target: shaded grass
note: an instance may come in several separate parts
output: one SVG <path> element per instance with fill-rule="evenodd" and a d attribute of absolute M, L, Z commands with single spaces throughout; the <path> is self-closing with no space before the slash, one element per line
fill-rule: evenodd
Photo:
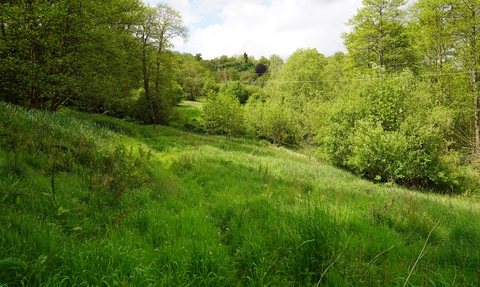
<path fill-rule="evenodd" d="M 246 139 L 234 139 L 228 143 L 223 137 L 210 137 L 181 131 L 171 127 L 143 127 L 97 115 L 93 122 L 79 119 L 79 114 L 68 111 L 58 114 L 31 112 L 0 104 L 1 141 L 0 160 L 0 286 L 75 286 L 79 285 L 144 286 L 404 286 L 479 286 L 480 208 L 477 197 L 452 197 L 406 190 L 391 186 L 374 185 L 343 171 L 309 160 L 301 155 Z M 117 145 L 123 145 L 127 154 L 115 154 L 131 165 L 140 157 L 140 148 L 152 155 L 141 174 L 148 177 L 123 186 L 121 196 L 116 199 L 107 179 L 95 180 L 111 164 Z M 58 167 L 55 179 L 55 203 L 51 188 L 52 157 L 59 150 L 48 147 L 53 140 L 66 157 L 57 157 Z M 135 147 L 130 162 L 128 152 L 131 145 Z M 425 244 L 427 253 L 420 256 Z"/>

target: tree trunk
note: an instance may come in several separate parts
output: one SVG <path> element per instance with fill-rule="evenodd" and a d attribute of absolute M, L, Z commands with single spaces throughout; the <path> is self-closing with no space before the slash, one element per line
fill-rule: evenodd
<path fill-rule="evenodd" d="M 62 40 L 61 51 L 59 57 L 63 60 L 69 52 L 71 38 L 72 22 L 71 16 L 74 12 L 70 5 L 70 1 L 68 0 L 66 2 L 67 9 L 67 13 L 64 22 L 64 27 L 63 31 Z M 61 108 L 68 100 L 68 96 L 60 92 L 55 92 L 52 98 L 51 98 L 49 110 L 53 112 Z M 67 73 L 67 66 L 64 64 L 57 66 L 56 73 L 60 75 Z"/>
<path fill-rule="evenodd" d="M 40 91 L 38 84 L 38 72 L 37 68 L 38 54 L 38 47 L 35 30 L 36 30 L 35 24 L 34 13 L 35 11 L 34 2 L 31 0 L 27 2 L 27 12 L 29 15 L 30 45 L 30 61 L 32 65 L 32 74 L 30 80 L 29 95 L 30 99 L 29 104 L 30 108 L 39 109 L 43 109 L 43 102 L 41 98 Z"/>
<path fill-rule="evenodd" d="M 4 18 L 2 14 L 1 21 L 1 26 L 0 26 L 2 38 L 6 40 L 6 38 L 5 23 Z"/>
<path fill-rule="evenodd" d="M 154 125 L 158 124 L 157 123 L 156 115 L 154 106 L 151 98 L 149 82 L 148 63 L 148 61 L 146 53 L 147 45 L 146 40 L 145 40 L 142 52 L 142 69 L 144 88 L 145 92 L 145 96 L 149 106 L 152 119 Z"/>
<path fill-rule="evenodd" d="M 478 83 L 477 76 L 477 71 L 472 69 L 471 74 L 471 78 L 473 91 L 474 101 L 475 126 L 475 135 L 474 154 L 476 159 L 480 159 L 480 120 L 479 109 L 478 92 L 477 81 Z"/>
<path fill-rule="evenodd" d="M 471 68 L 471 77 L 473 94 L 474 102 L 473 104 L 475 117 L 475 134 L 474 153 L 475 161 L 478 161 L 480 158 L 480 121 L 478 101 L 478 85 L 477 70 L 478 66 L 477 55 L 478 52 L 476 48 L 477 44 L 478 37 L 477 22 L 477 11 L 479 7 L 473 5 L 469 6 L 465 3 L 471 12 L 471 16 L 472 24 L 470 33 L 470 46 Z"/>
<path fill-rule="evenodd" d="M 384 39 L 383 33 L 382 24 L 380 24 L 379 37 L 379 41 L 378 39 L 379 44 L 378 51 L 378 65 L 381 67 L 383 67 L 384 63 L 383 56 L 383 37 Z"/>

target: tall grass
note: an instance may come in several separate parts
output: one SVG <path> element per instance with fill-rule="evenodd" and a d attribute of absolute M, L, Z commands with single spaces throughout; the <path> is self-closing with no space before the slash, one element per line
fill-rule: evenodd
<path fill-rule="evenodd" d="M 68 111 L 52 114 L 24 110 L 0 103 L 0 286 L 479 286 L 480 264 L 480 205 L 476 196 L 454 197 L 402 189 L 389 185 L 375 185 L 342 171 L 311 160 L 299 154 L 246 139 L 234 139 L 228 142 L 222 137 L 210 137 L 184 132 L 171 127 L 143 127 L 97 115 L 93 122 L 87 116 Z"/>

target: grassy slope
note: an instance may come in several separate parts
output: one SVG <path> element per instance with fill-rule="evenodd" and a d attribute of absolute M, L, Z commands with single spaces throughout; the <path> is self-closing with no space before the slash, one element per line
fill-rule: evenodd
<path fill-rule="evenodd" d="M 177 109 L 179 116 L 177 120 L 171 122 L 170 126 L 191 131 L 199 129 L 201 125 L 202 121 L 201 113 L 202 109 L 202 103 L 200 102 L 188 101 L 184 101 L 178 105 Z"/>
<path fill-rule="evenodd" d="M 480 273 L 480 203 L 475 196 L 453 197 L 422 193 L 389 186 L 375 185 L 287 150 L 244 139 L 237 139 L 227 142 L 222 138 L 184 132 L 170 127 L 142 127 L 97 115 L 87 115 L 68 112 L 51 115 L 0 105 L 0 282 L 7 286 L 69 286 L 80 285 L 141 286 L 307 286 L 403 286 L 406 282 L 412 286 L 478 286 Z M 128 146 L 126 152 L 120 153 L 122 145 Z M 147 150 L 151 151 L 151 157 L 144 155 Z"/>

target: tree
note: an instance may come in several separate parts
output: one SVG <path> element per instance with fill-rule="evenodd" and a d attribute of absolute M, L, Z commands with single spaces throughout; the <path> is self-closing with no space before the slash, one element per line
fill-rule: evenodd
<path fill-rule="evenodd" d="M 243 110 L 237 98 L 233 95 L 220 92 L 217 94 L 212 93 L 208 96 L 206 101 L 203 106 L 203 112 L 202 116 L 203 118 L 205 131 L 212 134 L 225 134 L 228 141 L 232 135 L 237 135 L 243 131 Z"/>
<path fill-rule="evenodd" d="M 268 67 L 270 66 L 271 62 L 269 59 L 264 56 L 261 56 L 259 60 L 258 59 L 258 63 L 261 63 Z"/>
<path fill-rule="evenodd" d="M 129 61 L 132 35 L 131 27 L 136 23 L 138 13 L 141 8 L 141 2 L 134 0 L 115 0 L 98 3 L 93 1 L 65 0 L 48 1 L 30 0 L 28 1 L 8 1 L 0 4 L 1 35 L 0 41 L 0 93 L 4 100 L 38 109 L 56 111 L 64 105 L 72 102 L 79 105 L 87 99 L 89 95 L 101 90 L 103 95 L 120 94 L 137 84 L 127 76 L 133 62 Z"/>
<path fill-rule="evenodd" d="M 322 97 L 325 85 L 323 81 L 324 75 L 324 67 L 326 63 L 326 59 L 324 55 L 319 53 L 316 49 L 299 49 L 293 53 L 273 80 L 268 84 L 266 88 L 270 93 L 281 97 L 286 105 L 293 109 L 300 110 L 306 102 L 314 98 Z"/>
<path fill-rule="evenodd" d="M 276 54 L 272 54 L 268 60 L 271 68 L 274 65 L 280 66 L 284 64 L 284 60 L 278 55 Z"/>
<path fill-rule="evenodd" d="M 431 92 L 437 100 L 438 105 L 448 108 L 455 117 L 454 122 L 456 126 L 452 129 L 457 131 L 457 135 L 448 140 L 454 141 L 457 147 L 473 146 L 471 136 L 474 132 L 472 119 L 473 109 L 471 98 L 471 82 L 468 75 L 462 73 L 469 68 L 464 67 L 459 48 L 460 39 L 462 34 L 458 31 L 460 26 L 459 22 L 465 19 L 460 19 L 457 10 L 462 6 L 460 2 L 445 0 L 419 0 L 413 4 L 410 9 L 408 29 L 413 39 L 414 47 L 421 60 L 421 71 L 429 77 Z"/>
<path fill-rule="evenodd" d="M 425 70 L 434 72 L 432 79 L 432 85 L 438 93 L 440 103 L 452 109 L 457 116 L 456 122 L 459 130 L 466 130 L 466 141 L 463 136 L 457 137 L 457 141 L 470 143 L 476 159 L 480 158 L 480 118 L 478 77 L 477 72 L 480 67 L 480 33 L 479 29 L 480 21 L 480 2 L 472 0 L 419 0 L 412 8 L 413 20 L 410 25 L 418 49 L 423 55 Z"/>
<path fill-rule="evenodd" d="M 355 89 L 338 101 L 334 101 L 329 116 L 329 122 L 325 127 L 324 142 L 331 160 L 335 165 L 351 170 L 357 174 L 372 180 L 381 181 L 389 181 L 425 187 L 433 187 L 452 188 L 456 183 L 456 178 L 445 160 L 450 148 L 450 143 L 447 139 L 451 130 L 452 119 L 449 110 L 437 105 L 433 94 L 429 93 L 428 81 L 424 82 L 413 76 L 412 72 L 406 71 L 399 73 L 387 73 L 384 68 L 375 65 L 368 75 L 372 80 L 355 82 Z"/>
<path fill-rule="evenodd" d="M 325 90 L 326 98 L 331 99 L 335 98 L 342 94 L 344 90 L 348 89 L 348 85 L 343 84 L 341 83 L 345 83 L 346 77 L 344 72 L 347 65 L 348 57 L 345 53 L 341 52 L 336 52 L 335 54 L 327 58 L 327 63 L 325 66 L 324 78 L 325 80 Z"/>
<path fill-rule="evenodd" d="M 219 78 L 220 82 L 224 83 L 234 81 L 236 81 L 240 79 L 240 73 L 237 69 L 233 68 L 228 68 L 230 69 L 225 69 L 218 71 L 217 76 Z"/>
<path fill-rule="evenodd" d="M 452 24 L 453 10 L 453 5 L 443 0 L 419 0 L 413 4 L 410 10 L 410 15 L 409 30 L 414 39 L 414 46 L 423 60 L 424 64 L 432 72 L 440 73 L 446 69 L 448 73 L 449 68 L 452 64 L 454 54 L 455 42 L 453 38 L 453 28 Z"/>
<path fill-rule="evenodd" d="M 247 71 L 245 71 L 241 73 L 240 78 L 240 82 L 241 82 L 245 84 L 249 84 L 254 82 L 258 78 L 257 74 Z"/>
<path fill-rule="evenodd" d="M 284 64 L 284 60 L 278 55 L 274 54 L 270 56 L 268 60 L 264 62 L 264 57 L 260 58 L 261 62 L 265 64 L 267 67 L 267 71 L 268 73 L 263 74 L 262 77 L 258 77 L 257 80 L 256 85 L 263 87 L 264 87 L 269 80 L 273 80 L 277 77 L 281 70 Z M 268 65 L 266 64 L 268 61 Z"/>
<path fill-rule="evenodd" d="M 202 65 L 197 59 L 197 57 L 190 54 L 184 54 L 179 57 L 181 61 L 179 79 L 179 83 L 182 87 L 185 95 L 185 99 L 194 101 L 202 97 L 206 97 L 210 89 L 212 89 L 211 84 L 215 81 L 213 73 Z"/>
<path fill-rule="evenodd" d="M 457 54 L 461 61 L 463 67 L 469 71 L 471 91 L 473 98 L 473 104 L 474 124 L 475 128 L 474 133 L 474 154 L 477 160 L 480 159 L 480 118 L 479 95 L 479 86 L 478 71 L 480 67 L 480 2 L 473 0 L 456 0 L 455 2 L 457 9 L 454 9 L 455 28 L 455 34 L 458 36 L 457 41 L 458 45 L 456 49 Z"/>
<path fill-rule="evenodd" d="M 358 10 L 357 14 L 350 19 L 347 24 L 352 26 L 352 32 L 343 35 L 345 45 L 353 65 L 357 67 L 370 67 L 372 62 L 380 66 L 385 66 L 389 70 L 395 70 L 402 69 L 414 62 L 414 56 L 410 47 L 410 42 L 404 26 L 404 12 L 400 7 L 406 4 L 406 0 L 362 0 L 363 7 Z"/>
<path fill-rule="evenodd" d="M 251 135 L 261 139 L 265 139 L 270 141 L 275 144 L 295 143 L 296 127 L 294 117 L 291 110 L 282 104 L 278 98 L 270 98 L 267 102 L 263 102 L 261 99 L 251 98 L 248 102 L 245 107 L 244 119 L 247 132 Z"/>
<path fill-rule="evenodd" d="M 264 124 L 264 126 L 275 127 L 275 132 L 274 141 L 288 141 L 291 143 L 297 144 L 302 141 L 308 142 L 316 135 L 310 119 L 314 116 L 310 113 L 315 111 L 311 106 L 313 102 L 319 101 L 323 101 L 325 98 L 324 68 L 326 63 L 326 58 L 315 49 L 299 49 L 292 54 L 282 68 L 278 68 L 278 73 L 268 81 L 264 91 L 271 97 L 267 100 L 267 105 L 273 105 L 275 102 L 275 109 L 266 109 L 265 115 L 277 114 L 282 112 L 285 116 L 280 119 L 273 117 L 264 117 L 263 120 L 273 122 Z M 289 125 L 282 130 L 277 127 L 283 122 Z"/>
<path fill-rule="evenodd" d="M 180 38 L 184 40 L 188 39 L 188 29 L 183 24 L 181 15 L 168 4 L 159 4 L 155 8 L 145 7 L 143 23 L 137 27 L 136 36 L 139 40 L 141 44 L 141 55 L 144 95 L 148 108 L 151 123 L 156 124 L 166 123 L 169 119 L 169 114 L 177 101 L 170 100 L 178 95 L 172 87 L 176 85 L 175 80 L 165 81 L 165 76 L 171 74 L 171 71 L 166 64 L 170 55 L 166 51 L 173 46 L 172 40 L 176 38 Z"/>
<path fill-rule="evenodd" d="M 263 65 L 265 64 L 260 63 L 255 67 L 255 71 L 259 77 L 266 73 L 267 71 L 267 66 Z"/>
<path fill-rule="evenodd" d="M 422 72 L 431 74 L 432 88 L 436 89 L 439 97 L 439 102 L 444 105 L 456 106 L 459 102 L 458 92 L 462 89 L 458 85 L 458 76 L 450 76 L 458 71 L 458 60 L 455 56 L 457 43 L 455 30 L 457 25 L 454 19 L 454 6 L 451 1 L 439 0 L 420 0 L 411 5 L 409 17 L 411 19 L 408 25 L 409 32 L 412 37 L 415 49 L 421 60 L 422 67 Z"/>
<path fill-rule="evenodd" d="M 239 81 L 236 81 L 224 84 L 223 84 L 221 88 L 220 89 L 220 93 L 225 94 L 227 94 L 236 97 L 241 105 L 244 105 L 247 101 L 250 95 L 247 89 L 246 90 L 246 86 Z"/>

